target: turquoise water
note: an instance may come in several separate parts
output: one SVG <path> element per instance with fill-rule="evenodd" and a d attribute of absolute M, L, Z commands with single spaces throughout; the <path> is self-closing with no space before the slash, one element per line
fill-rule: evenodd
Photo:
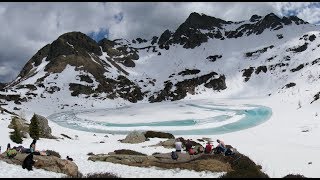
<path fill-rule="evenodd" d="M 130 123 L 122 124 L 103 122 L 96 122 L 91 120 L 83 119 L 76 117 L 76 114 L 81 113 L 94 112 L 97 110 L 77 111 L 70 111 L 53 114 L 47 117 L 47 118 L 56 123 L 64 127 L 79 130 L 91 132 L 102 133 L 126 134 L 130 131 L 126 130 L 108 130 L 88 127 L 92 125 L 103 127 L 111 127 L 124 128 L 135 127 L 139 132 L 139 127 L 160 127 L 164 128 L 162 131 L 168 132 L 177 135 L 208 135 L 229 133 L 246 129 L 256 126 L 266 121 L 271 117 L 272 113 L 271 108 L 263 106 L 253 105 L 245 105 L 245 107 L 250 107 L 250 109 L 244 109 L 228 108 L 228 106 L 211 104 L 206 104 L 206 106 L 202 106 L 197 104 L 185 104 L 185 106 L 189 106 L 210 111 L 216 111 L 232 113 L 236 115 L 243 115 L 245 116 L 238 121 L 229 123 L 216 127 L 208 127 L 200 129 L 191 129 L 199 123 L 203 124 L 208 123 L 212 123 L 228 121 L 233 116 L 225 115 L 221 115 L 208 118 L 204 119 L 196 119 L 174 120 L 170 121 L 166 120 L 159 122 L 137 123 Z M 184 130 L 165 130 L 165 127 L 185 127 Z M 212 105 L 212 107 L 208 107 L 208 105 Z M 124 108 L 130 108 L 128 107 L 121 107 Z M 111 109 L 106 109 L 109 111 Z"/>

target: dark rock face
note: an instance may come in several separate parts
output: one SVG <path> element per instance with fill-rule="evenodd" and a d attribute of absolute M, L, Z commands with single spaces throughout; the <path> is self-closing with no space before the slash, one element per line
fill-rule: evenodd
<path fill-rule="evenodd" d="M 250 79 L 251 75 L 254 71 L 254 67 L 249 67 L 248 69 L 244 69 L 242 70 L 243 74 L 242 76 L 246 78 L 244 79 L 246 83 L 249 79 Z"/>
<path fill-rule="evenodd" d="M 93 80 L 87 75 L 80 75 L 79 78 L 80 76 L 80 81 L 84 81 L 88 83 L 93 83 Z"/>
<path fill-rule="evenodd" d="M 231 21 L 225 21 L 218 18 L 208 16 L 203 14 L 202 15 L 195 13 L 191 13 L 184 23 L 183 22 L 173 34 L 167 29 L 160 37 L 158 43 L 160 48 L 169 49 L 169 46 L 173 44 L 178 44 L 183 45 L 183 47 L 187 49 L 190 48 L 192 49 L 196 47 L 201 45 L 203 42 L 207 42 L 209 37 L 210 38 L 224 39 L 220 30 L 224 24 L 231 24 Z M 206 33 L 201 33 L 200 29 L 209 30 L 212 32 Z"/>
<path fill-rule="evenodd" d="M 282 39 L 283 37 L 283 35 L 281 34 L 277 34 L 278 39 Z"/>
<path fill-rule="evenodd" d="M 256 69 L 255 73 L 258 74 L 262 71 L 262 72 L 266 73 L 267 71 L 267 67 L 265 66 L 260 66 Z"/>
<path fill-rule="evenodd" d="M 26 102 L 27 100 L 27 98 L 21 98 L 21 96 L 19 95 L 4 95 L 0 94 L 0 99 L 2 99 L 8 101 L 14 101 L 15 104 L 21 104 L 21 102 Z"/>
<path fill-rule="evenodd" d="M 69 85 L 69 90 L 74 92 L 71 93 L 72 96 L 78 96 L 80 94 L 84 94 L 89 95 L 93 93 L 94 92 L 90 86 L 86 86 L 81 84 L 71 83 Z"/>
<path fill-rule="evenodd" d="M 186 69 L 186 70 L 180 72 L 177 74 L 183 76 L 197 74 L 201 71 L 199 69 L 195 69 L 189 70 L 191 69 Z"/>
<path fill-rule="evenodd" d="M 56 40 L 51 44 L 47 59 L 47 61 L 49 61 L 61 55 L 65 55 L 67 56 L 72 54 L 79 55 L 87 57 L 89 57 L 88 52 L 89 54 L 93 53 L 97 55 L 102 55 L 101 51 L 97 43 L 86 35 L 80 32 L 69 32 L 71 33 L 66 33 L 62 35 Z"/>
<path fill-rule="evenodd" d="M 252 16 L 249 21 L 251 22 L 255 22 L 261 19 L 262 17 L 263 16 L 259 16 L 255 14 L 255 15 Z"/>
<path fill-rule="evenodd" d="M 235 30 L 232 30 L 224 33 L 229 38 L 235 38 L 240 37 L 245 34 L 248 36 L 252 34 L 256 34 L 256 35 L 260 34 L 265 31 L 263 30 L 269 29 L 274 30 L 278 30 L 282 28 L 286 25 L 292 24 L 293 21 L 296 25 L 303 24 L 308 24 L 295 16 L 291 16 L 288 18 L 286 17 L 280 18 L 273 13 L 270 13 L 263 18 L 260 16 L 255 15 L 251 17 L 250 22 L 256 22 L 252 24 L 244 24 L 240 26 Z M 280 39 L 283 37 L 279 36 L 277 37 Z"/>
<path fill-rule="evenodd" d="M 301 52 L 306 50 L 308 46 L 308 43 L 305 43 L 301 46 L 299 46 L 295 48 L 290 48 L 286 51 L 292 51 L 296 53 Z"/>
<path fill-rule="evenodd" d="M 312 60 L 312 65 L 316 64 L 320 62 L 320 58 L 315 59 L 313 62 Z"/>
<path fill-rule="evenodd" d="M 208 56 L 206 59 L 210 60 L 208 61 L 214 62 L 218 59 L 222 58 L 222 55 L 214 55 L 212 56 Z"/>
<path fill-rule="evenodd" d="M 169 40 L 171 36 L 171 32 L 168 30 L 164 31 L 164 32 L 160 37 L 158 43 L 159 45 L 163 45 L 164 44 Z"/>
<path fill-rule="evenodd" d="M 295 72 L 301 70 L 304 66 L 304 64 L 300 64 L 299 66 L 290 70 L 291 72 Z"/>
<path fill-rule="evenodd" d="M 259 49 L 253 52 L 247 52 L 246 55 L 248 57 L 252 57 L 253 55 L 260 54 L 265 52 L 269 49 L 271 49 L 275 46 L 272 45 L 261 49 Z"/>
<path fill-rule="evenodd" d="M 5 83 L 0 83 L 0 91 L 8 84 Z"/>
<path fill-rule="evenodd" d="M 216 74 L 218 73 L 212 72 L 211 73 L 198 77 L 190 79 L 186 79 L 175 84 L 177 90 L 171 91 L 173 84 L 171 81 L 166 81 L 164 85 L 165 87 L 164 89 L 159 91 L 160 92 L 154 93 L 157 95 L 152 95 L 149 99 L 150 102 L 160 102 L 166 100 L 173 100 L 171 101 L 183 99 L 185 97 L 186 97 L 187 93 L 194 94 L 195 92 L 195 87 L 196 87 L 202 84 L 207 88 L 211 88 L 213 90 L 223 90 L 227 88 L 225 82 L 225 76 L 221 74 L 218 78 L 214 77 L 219 74 Z"/>
<path fill-rule="evenodd" d="M 313 33 L 310 37 L 309 35 L 309 39 L 311 42 L 315 40 L 316 38 L 316 37 Z"/>
<path fill-rule="evenodd" d="M 137 48 L 135 48 L 131 47 L 126 44 L 118 43 L 117 41 L 119 40 L 115 40 L 111 41 L 106 39 L 102 39 L 102 40 L 98 42 L 98 45 L 102 47 L 103 51 L 107 53 L 114 61 L 122 64 L 126 66 L 127 67 L 135 67 L 135 65 L 134 60 L 138 60 L 139 59 L 139 55 L 137 53 Z M 147 41 L 140 38 L 137 38 L 137 41 L 142 42 L 140 43 Z"/>
<path fill-rule="evenodd" d="M 286 84 L 284 88 L 288 88 L 293 87 L 297 84 L 292 82 L 287 84 Z"/>
<path fill-rule="evenodd" d="M 318 93 L 314 95 L 314 99 L 313 100 L 310 104 L 311 104 L 316 101 L 320 98 L 320 92 L 318 92 Z"/>
<path fill-rule="evenodd" d="M 32 64 L 34 63 L 34 66 L 39 66 L 41 63 L 43 59 L 43 58 L 47 57 L 49 51 L 51 46 L 52 45 L 48 44 L 47 45 L 40 49 L 26 64 L 20 72 L 18 76 L 19 77 L 21 77 L 21 79 L 12 85 L 18 84 L 21 80 L 25 79 L 33 75 L 30 71 L 31 70 L 33 66 Z"/>
<path fill-rule="evenodd" d="M 280 68 L 286 66 L 290 65 L 288 64 L 290 63 L 276 63 L 278 64 L 273 64 L 268 66 L 269 70 L 275 70 L 278 66 Z"/>

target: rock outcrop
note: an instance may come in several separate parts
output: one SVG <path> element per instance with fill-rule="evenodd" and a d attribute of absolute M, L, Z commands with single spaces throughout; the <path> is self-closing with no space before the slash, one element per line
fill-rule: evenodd
<path fill-rule="evenodd" d="M 206 154 L 202 153 L 195 155 L 190 155 L 186 153 L 178 152 L 179 158 L 176 160 L 171 159 L 171 153 L 159 153 L 149 156 L 133 155 L 117 154 L 113 153 L 105 154 L 91 155 L 87 160 L 96 161 L 102 161 L 141 167 L 158 167 L 166 169 L 186 169 L 190 170 L 199 171 L 224 172 L 223 177 L 245 177 L 249 178 L 258 177 L 266 178 L 269 176 L 261 171 L 261 166 L 255 164 L 251 159 L 244 155 L 236 151 L 234 155 L 230 156 L 225 156 L 221 154 Z"/>
<path fill-rule="evenodd" d="M 50 133 L 52 133 L 51 129 L 48 124 L 48 120 L 44 117 L 40 115 L 36 114 L 34 115 L 39 125 L 40 135 L 40 136 L 38 137 L 43 138 L 55 139 L 57 137 L 55 137 Z"/>
<path fill-rule="evenodd" d="M 131 132 L 127 135 L 125 139 L 119 141 L 123 143 L 128 143 L 132 144 L 141 143 L 146 141 L 146 136 L 145 138 L 144 133 L 136 131 L 132 131 L 134 132 Z"/>
<path fill-rule="evenodd" d="M 34 160 L 36 160 L 36 162 L 34 165 L 35 168 L 42 169 L 58 173 L 63 173 L 73 177 L 77 177 L 79 172 L 78 171 L 78 167 L 74 162 L 67 160 L 61 159 L 55 156 L 42 156 L 34 155 Z M 22 167 L 22 163 L 28 154 L 18 152 L 18 153 L 15 157 L 11 159 L 7 158 L 5 153 L 3 153 L 1 157 L 0 155 L 0 160 L 10 164 L 14 164 L 18 165 Z"/>

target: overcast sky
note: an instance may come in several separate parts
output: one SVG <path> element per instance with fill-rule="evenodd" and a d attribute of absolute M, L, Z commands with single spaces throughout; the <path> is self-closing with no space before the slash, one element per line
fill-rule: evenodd
<path fill-rule="evenodd" d="M 311 2 L 307 3 L 301 2 L 218 2 L 133 2 L 109 2 L 105 3 L 99 2 L 29 2 L 25 3 L 19 2 L 0 2 L 0 21 L 1 25 L 0 36 L 0 82 L 7 82 L 14 79 L 28 60 L 42 47 L 58 38 L 61 34 L 72 31 L 80 31 L 87 34 L 96 39 L 107 37 L 108 39 L 123 38 L 131 39 L 139 37 L 148 39 L 155 35 L 160 36 L 165 29 L 174 30 L 188 17 L 191 12 L 197 12 L 227 20 L 235 21 L 248 20 L 253 14 L 264 15 L 272 12 L 280 16 L 295 15 L 304 20 L 314 24 L 319 24 L 320 20 L 320 3 Z"/>

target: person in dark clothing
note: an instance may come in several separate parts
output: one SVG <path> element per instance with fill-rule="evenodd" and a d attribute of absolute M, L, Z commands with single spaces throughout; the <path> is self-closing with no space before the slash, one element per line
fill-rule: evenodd
<path fill-rule="evenodd" d="M 186 151 L 189 152 L 189 151 L 192 147 L 192 145 L 189 139 L 188 139 L 185 145 L 186 147 Z"/>
<path fill-rule="evenodd" d="M 33 153 L 35 155 L 40 155 L 45 156 L 48 154 L 44 151 L 40 151 L 36 150 L 36 144 L 37 140 L 35 139 L 33 139 L 32 143 L 30 145 L 30 153 Z"/>
<path fill-rule="evenodd" d="M 35 163 L 35 161 L 33 159 L 33 153 L 30 153 L 24 160 L 22 164 L 22 168 L 25 169 L 27 169 L 29 171 L 33 170 L 33 167 L 32 167 Z"/>

